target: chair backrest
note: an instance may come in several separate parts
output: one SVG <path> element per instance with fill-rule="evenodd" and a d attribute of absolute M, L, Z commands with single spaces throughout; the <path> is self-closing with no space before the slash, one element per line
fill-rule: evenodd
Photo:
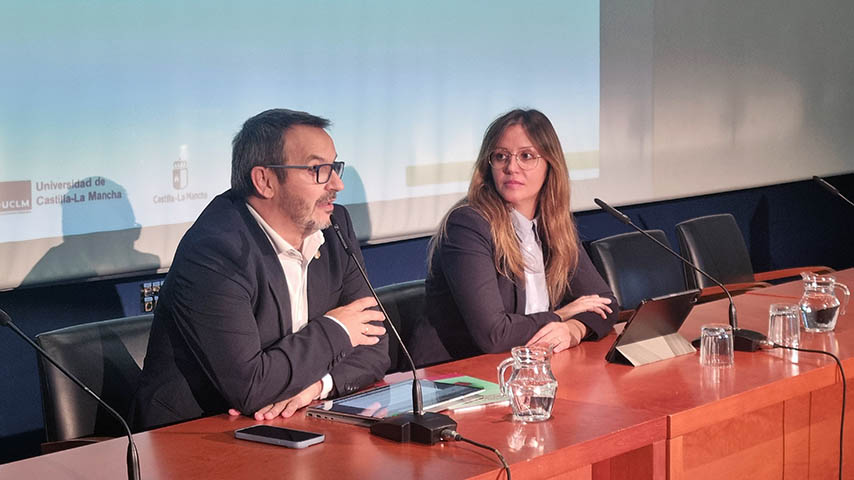
<path fill-rule="evenodd" d="M 635 309 L 643 300 L 686 290 L 681 264 L 679 260 L 639 232 L 630 232 L 600 239 L 589 243 L 590 258 L 614 293 L 622 309 Z M 662 230 L 647 230 L 653 237 L 669 246 L 669 242 Z"/>
<path fill-rule="evenodd" d="M 153 314 L 136 316 L 78 325 L 39 334 L 35 337 L 39 345 L 126 419 L 132 402 L 146 351 Z M 39 356 L 38 360 L 46 435 L 48 442 L 67 440 L 87 436 L 119 436 L 124 434 L 122 427 L 108 412 L 46 360 Z"/>
<path fill-rule="evenodd" d="M 404 343 L 408 344 L 410 338 L 418 322 L 426 321 L 425 310 L 425 280 L 417 280 L 384 286 L 377 289 L 377 295 L 385 308 L 390 320 L 397 328 Z M 389 356 L 391 361 L 388 373 L 410 370 L 410 365 L 392 333 L 389 330 Z"/>
<path fill-rule="evenodd" d="M 748 282 L 754 282 L 754 274 L 749 254 L 741 231 L 732 214 L 717 214 L 690 219 L 676 225 L 676 231 L 682 254 L 689 260 L 724 284 Z M 715 285 L 712 281 L 689 267 L 685 266 L 684 273 L 687 285 L 691 288 L 703 288 Z"/>

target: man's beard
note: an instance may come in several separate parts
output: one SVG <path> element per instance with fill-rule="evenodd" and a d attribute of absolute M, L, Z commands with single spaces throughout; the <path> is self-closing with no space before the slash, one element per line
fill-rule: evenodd
<path fill-rule="evenodd" d="M 323 220 L 319 221 L 314 219 L 314 215 L 315 211 L 321 204 L 334 202 L 336 195 L 334 192 L 323 196 L 311 205 L 302 198 L 295 196 L 286 195 L 283 201 L 283 207 L 295 225 L 302 228 L 304 236 L 308 236 L 316 231 L 328 228 L 331 224 L 330 216 L 324 216 Z"/>

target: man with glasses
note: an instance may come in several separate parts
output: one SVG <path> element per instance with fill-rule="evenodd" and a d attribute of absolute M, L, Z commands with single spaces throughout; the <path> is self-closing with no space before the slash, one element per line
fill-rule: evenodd
<path fill-rule="evenodd" d="M 265 111 L 247 120 L 233 141 L 231 189 L 213 199 L 182 239 L 163 287 L 152 327 L 148 348 L 131 416 L 137 431 L 213 414 L 252 415 L 258 420 L 287 416 L 316 399 L 348 394 L 383 377 L 389 362 L 383 318 L 357 268 L 330 227 L 332 214 L 351 245 L 358 245 L 347 210 L 332 203 L 343 186 L 341 176 L 344 163 L 338 161 L 334 143 L 326 131 L 329 121 L 303 112 L 277 109 Z"/>

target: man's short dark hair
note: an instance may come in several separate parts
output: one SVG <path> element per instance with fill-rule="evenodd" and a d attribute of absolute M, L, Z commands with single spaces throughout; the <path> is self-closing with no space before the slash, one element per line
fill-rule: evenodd
<path fill-rule="evenodd" d="M 285 134 L 288 129 L 297 125 L 303 125 L 327 129 L 330 124 L 329 120 L 303 112 L 284 109 L 270 109 L 253 116 L 244 123 L 241 130 L 235 136 L 232 143 L 232 160 L 231 187 L 234 193 L 247 198 L 256 192 L 251 177 L 251 171 L 255 166 L 277 165 L 286 163 L 284 152 L 285 146 Z M 274 169 L 280 181 L 284 179 L 285 173 L 284 169 Z"/>

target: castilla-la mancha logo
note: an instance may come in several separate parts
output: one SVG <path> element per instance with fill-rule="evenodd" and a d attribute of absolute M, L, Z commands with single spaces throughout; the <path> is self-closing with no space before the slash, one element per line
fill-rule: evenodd
<path fill-rule="evenodd" d="M 24 181 L 16 181 L 0 182 L 0 214 L 11 213 L 26 213 L 31 211 L 32 207 L 32 189 L 30 180 Z"/>
<path fill-rule="evenodd" d="M 187 145 L 181 145 L 178 160 L 173 162 L 172 179 L 172 185 L 173 189 L 180 190 L 185 189 L 188 185 L 188 160 L 189 154 Z"/>

